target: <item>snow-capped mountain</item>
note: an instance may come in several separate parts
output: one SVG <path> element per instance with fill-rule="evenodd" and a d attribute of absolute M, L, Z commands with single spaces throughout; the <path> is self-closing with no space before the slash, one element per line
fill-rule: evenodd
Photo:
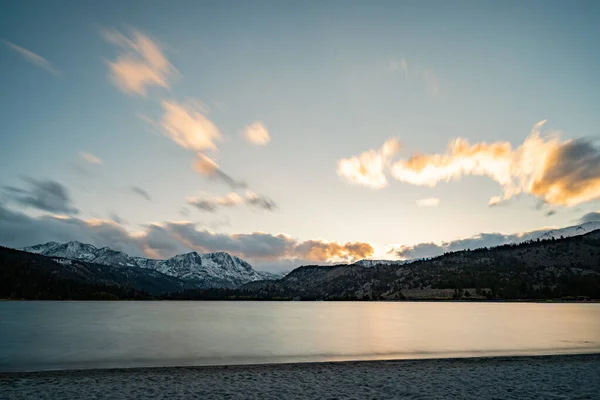
<path fill-rule="evenodd" d="M 99 248 L 89 244 L 74 241 L 65 243 L 50 242 L 20 249 L 21 250 L 46 256 L 77 260 L 118 267 L 137 267 L 155 270 L 169 276 L 196 282 L 198 287 L 213 287 L 234 288 L 251 281 L 277 279 L 281 277 L 279 275 L 254 270 L 251 265 L 239 258 L 223 252 L 201 254 L 194 252 L 177 255 L 166 260 L 158 260 L 139 257 L 132 257 L 123 252 L 117 251 L 107 247 Z"/>
<path fill-rule="evenodd" d="M 559 229 L 550 230 L 540 235 L 539 240 L 558 239 L 564 237 L 569 237 L 581 235 L 588 233 L 595 230 L 600 229 L 600 221 L 591 221 L 583 224 Z"/>

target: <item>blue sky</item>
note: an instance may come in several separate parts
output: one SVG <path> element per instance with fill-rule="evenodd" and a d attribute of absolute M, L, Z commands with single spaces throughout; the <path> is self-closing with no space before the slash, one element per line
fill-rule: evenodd
<path fill-rule="evenodd" d="M 285 249 L 273 256 L 254 257 L 216 242 L 193 241 L 169 231 L 169 239 L 178 242 L 171 250 L 229 250 L 264 265 L 290 259 L 328 261 L 368 257 L 394 257 L 393 247 L 466 238 L 483 232 L 518 233 L 545 227 L 574 225 L 583 215 L 599 209 L 600 177 L 596 140 L 599 136 L 600 54 L 598 47 L 600 7 L 596 2 L 383 2 L 328 1 L 324 2 L 239 1 L 7 2 L 0 5 L 0 64 L 0 102 L 4 124 L 0 149 L 0 183 L 5 189 L 0 198 L 3 207 L 21 216 L 38 220 L 64 214 L 84 226 L 105 224 L 127 236 L 149 236 L 148 223 L 164 228 L 170 223 L 189 224 L 212 239 L 237 240 L 237 234 L 285 234 Z M 469 171 L 441 177 L 432 184 L 401 178 L 391 164 L 418 154 L 444 155 L 450 141 L 461 137 L 471 144 L 508 142 L 513 147 L 503 160 L 519 157 L 516 150 L 542 119 L 541 137 L 559 133 L 558 142 L 544 147 L 549 161 L 527 176 L 529 184 L 518 184 L 520 195 L 514 195 L 488 173 Z M 110 65 L 141 56 L 130 44 L 141 38 L 154 45 L 168 65 L 159 74 L 164 82 L 148 81 L 133 90 L 117 79 Z M 195 148 L 178 143 L 165 127 L 165 102 L 176 105 L 218 129 L 211 148 Z M 373 150 L 374 154 L 392 137 L 400 146 L 380 172 L 387 184 L 379 189 L 339 172 L 339 163 Z M 43 182 L 59 182 L 76 214 L 30 198 L 56 196 Z M 255 144 L 244 137 L 245 128 L 256 122 L 269 133 L 267 144 Z M 170 251 L 134 240 L 134 248 L 147 255 L 168 256 Z M 6 245 L 26 245 L 40 238 L 0 234 Z M 192 164 L 208 156 L 216 169 L 199 174 Z M 563 165 L 574 166 L 544 189 L 532 184 L 564 172 Z M 217 170 L 248 187 L 230 187 L 215 175 Z M 92 232 L 89 239 L 99 245 L 119 245 Z M 371 244 L 373 250 L 355 252 L 347 243 Z M 80 156 L 87 152 L 102 161 L 94 164 Z M 525 173 L 512 170 L 510 178 L 519 181 Z M 500 195 L 502 203 L 490 208 L 489 200 Z M 150 200 L 132 190 L 132 186 L 145 190 Z M 52 240 L 55 230 L 42 237 Z M 206 135 L 205 129 L 190 134 Z"/>

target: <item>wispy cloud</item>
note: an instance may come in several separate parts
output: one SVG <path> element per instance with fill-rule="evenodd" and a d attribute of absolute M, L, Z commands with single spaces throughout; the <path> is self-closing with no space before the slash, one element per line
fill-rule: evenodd
<path fill-rule="evenodd" d="M 499 183 L 503 189 L 503 195 L 491 197 L 489 205 L 497 205 L 520 193 L 528 193 L 551 205 L 571 206 L 600 198 L 600 150 L 595 147 L 592 142 L 582 139 L 560 140 L 557 135 L 542 137 L 540 133 L 545 121 L 541 121 L 534 126 L 529 137 L 518 147 L 513 149 L 509 142 L 479 143 L 471 145 L 466 139 L 458 138 L 451 141 L 445 154 L 418 154 L 404 160 L 384 162 L 383 152 L 371 151 L 350 159 L 341 160 L 338 166 L 338 174 L 351 182 L 377 188 L 385 186 L 386 181 L 385 176 L 386 170 L 398 181 L 415 185 L 432 187 L 441 182 L 455 181 L 466 175 L 486 176 Z"/>
<path fill-rule="evenodd" d="M 258 121 L 246 126 L 244 130 L 243 135 L 247 141 L 256 145 L 261 145 L 263 146 L 269 143 L 270 139 L 269 133 L 267 129 L 261 121 Z"/>
<path fill-rule="evenodd" d="M 212 213 L 217 211 L 221 207 L 236 207 L 243 204 L 256 208 L 268 211 L 274 211 L 277 207 L 273 200 L 265 196 L 255 194 L 255 193 L 249 191 L 242 195 L 235 192 L 231 192 L 223 196 L 212 196 L 207 194 L 203 194 L 199 196 L 191 197 L 187 199 L 187 203 L 195 207 L 200 210 Z"/>
<path fill-rule="evenodd" d="M 63 185 L 58 182 L 51 180 L 38 180 L 26 177 L 22 179 L 29 185 L 27 189 L 12 187 L 4 187 L 4 190 L 9 194 L 9 198 L 14 202 L 24 207 L 32 207 L 44 211 L 69 214 L 77 214 L 78 210 L 73 205 L 68 189 Z"/>
<path fill-rule="evenodd" d="M 417 200 L 416 202 L 419 208 L 420 207 L 434 207 L 438 206 L 440 202 L 440 198 L 431 197 L 430 198 L 426 198 Z"/>
<path fill-rule="evenodd" d="M 44 69 L 54 75 L 60 75 L 61 73 L 58 69 L 53 66 L 47 59 L 29 50 L 8 41 L 4 40 L 5 45 L 18 53 L 28 61 L 35 65 Z"/>
<path fill-rule="evenodd" d="M 178 73 L 163 53 L 161 47 L 147 36 L 136 30 L 132 31 L 130 38 L 114 30 L 102 32 L 104 37 L 108 42 L 117 45 L 121 50 L 116 60 L 108 63 L 112 80 L 120 89 L 127 93 L 145 96 L 147 87 L 155 86 L 169 88 L 169 79 Z"/>
<path fill-rule="evenodd" d="M 140 196 L 148 201 L 151 201 L 151 197 L 147 191 L 137 186 L 132 186 L 131 189 L 132 192 Z"/>
<path fill-rule="evenodd" d="M 79 155 L 81 159 L 88 163 L 93 164 L 101 164 L 102 162 L 102 160 L 98 157 L 90 153 L 86 152 L 80 152 Z"/>
<path fill-rule="evenodd" d="M 199 153 L 193 167 L 196 172 L 213 180 L 225 183 L 233 189 L 242 189 L 248 187 L 245 182 L 236 180 L 222 170 L 214 160 L 203 154 Z"/>

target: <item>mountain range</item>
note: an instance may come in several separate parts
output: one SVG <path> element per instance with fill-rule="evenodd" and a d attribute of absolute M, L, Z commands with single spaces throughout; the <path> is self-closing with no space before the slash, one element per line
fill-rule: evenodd
<path fill-rule="evenodd" d="M 74 241 L 64 243 L 51 242 L 23 248 L 24 251 L 49 257 L 72 260 L 121 268 L 139 268 L 156 271 L 167 276 L 176 278 L 184 282 L 186 286 L 192 286 L 198 288 L 208 288 L 212 287 L 225 288 L 236 288 L 250 281 L 276 279 L 281 277 L 275 274 L 254 270 L 251 265 L 239 258 L 224 252 L 209 253 L 201 254 L 194 252 L 180 254 L 165 260 L 159 260 L 140 257 L 132 257 L 123 252 L 117 251 L 106 247 L 98 248 L 92 245 Z"/>
<path fill-rule="evenodd" d="M 349 265 L 302 266 L 283 276 L 255 270 L 244 260 L 224 252 L 200 254 L 195 252 L 180 254 L 165 260 L 134 257 L 107 247 L 100 248 L 76 241 L 64 243 L 50 242 L 17 250 L 0 248 L 0 297 L 19 298 L 102 298 L 106 295 L 118 298 L 140 298 L 173 296 L 179 298 L 314 299 L 337 300 L 388 299 L 442 299 L 467 297 L 484 299 L 553 298 L 568 296 L 582 296 L 600 298 L 600 228 L 600 223 L 592 222 L 576 226 L 524 235 L 522 244 L 512 243 L 497 247 L 451 252 L 433 258 L 414 260 L 361 260 Z"/>

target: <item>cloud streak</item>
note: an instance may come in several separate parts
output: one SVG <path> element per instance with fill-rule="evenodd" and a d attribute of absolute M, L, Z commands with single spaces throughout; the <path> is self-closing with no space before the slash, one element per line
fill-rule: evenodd
<path fill-rule="evenodd" d="M 132 186 L 131 189 L 132 192 L 142 197 L 143 198 L 148 201 L 151 201 L 151 197 L 148 192 L 141 188 L 136 186 Z"/>
<path fill-rule="evenodd" d="M 54 75 L 60 75 L 61 73 L 58 69 L 53 66 L 48 60 L 41 56 L 29 50 L 8 41 L 4 40 L 5 45 L 19 54 L 23 57 L 29 62 L 39 67 L 44 69 Z"/>
<path fill-rule="evenodd" d="M 72 201 L 67 188 L 58 182 L 50 180 L 37 180 L 30 178 L 22 178 L 28 184 L 29 188 L 25 189 L 13 187 L 4 187 L 4 190 L 9 194 L 9 198 L 15 203 L 25 207 L 32 207 L 36 209 L 55 213 L 78 214 L 78 209 L 73 206 Z"/>
<path fill-rule="evenodd" d="M 102 162 L 102 160 L 98 157 L 90 153 L 86 152 L 80 152 L 79 155 L 81 159 L 90 164 L 101 164 Z"/>
<path fill-rule="evenodd" d="M 503 190 L 503 195 L 490 198 L 489 205 L 496 205 L 521 193 L 528 193 L 551 205 L 571 206 L 600 198 L 600 151 L 589 141 L 582 139 L 560 140 L 557 135 L 543 137 L 540 132 L 545 121 L 541 121 L 534 126 L 530 134 L 520 146 L 513 148 L 509 142 L 482 143 L 470 144 L 466 139 L 458 138 L 449 143 L 446 153 L 436 154 L 417 154 L 407 159 L 391 162 L 389 158 L 383 157 L 383 152 L 376 152 L 372 150 L 357 157 L 339 161 L 347 168 L 338 168 L 338 174 L 348 181 L 375 188 L 383 187 L 387 183 L 386 173 L 401 182 L 421 186 L 433 187 L 442 182 L 456 181 L 465 176 L 486 176 L 500 184 Z"/>
<path fill-rule="evenodd" d="M 200 210 L 212 213 L 216 212 L 220 207 L 236 207 L 245 204 L 249 206 L 267 211 L 274 211 L 277 207 L 275 203 L 272 200 L 265 196 L 258 195 L 249 191 L 244 195 L 239 195 L 238 193 L 232 192 L 223 196 L 215 196 L 203 195 L 195 197 L 191 197 L 187 199 L 187 203 L 195 207 Z"/>
<path fill-rule="evenodd" d="M 193 169 L 199 174 L 215 181 L 224 183 L 234 189 L 243 189 L 247 187 L 247 184 L 243 181 L 236 180 L 222 170 L 214 160 L 203 154 L 199 154 L 195 162 L 194 161 Z"/>
<path fill-rule="evenodd" d="M 161 47 L 147 36 L 138 31 L 132 31 L 130 37 L 113 30 L 103 32 L 105 40 L 119 47 L 120 53 L 116 60 L 108 62 L 111 78 L 115 85 L 125 93 L 145 96 L 148 87 L 154 86 L 169 88 L 169 79 L 177 74 L 177 70 L 172 66 L 162 51 Z"/>

